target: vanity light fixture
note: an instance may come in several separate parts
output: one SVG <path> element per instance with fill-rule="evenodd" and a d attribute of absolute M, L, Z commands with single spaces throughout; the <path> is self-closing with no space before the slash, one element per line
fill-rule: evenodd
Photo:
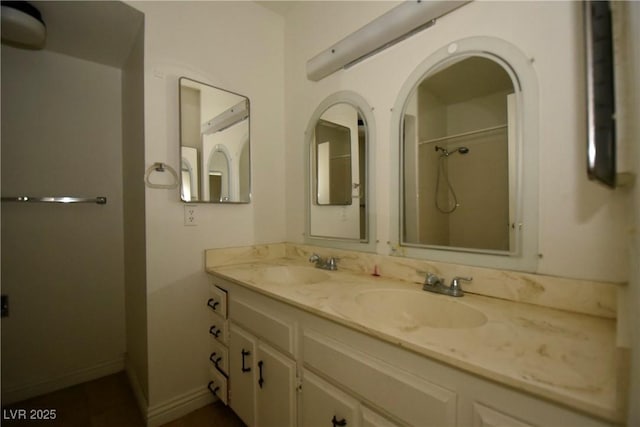
<path fill-rule="evenodd" d="M 39 10 L 29 3 L 25 1 L 1 1 L 1 41 L 17 47 L 36 50 L 44 47 L 46 36 L 46 27 Z"/>
<path fill-rule="evenodd" d="M 405 2 L 389 11 L 312 58 L 307 63 L 307 76 L 310 80 L 317 81 L 341 69 L 346 69 L 371 56 L 435 24 L 436 20 L 446 14 L 470 2 L 470 0 L 438 0 L 430 1 L 414 0 Z"/>

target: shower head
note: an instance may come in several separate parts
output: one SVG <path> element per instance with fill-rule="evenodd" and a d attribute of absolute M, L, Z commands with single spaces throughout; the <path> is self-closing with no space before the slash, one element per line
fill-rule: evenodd
<path fill-rule="evenodd" d="M 457 148 L 450 152 L 446 148 L 439 146 L 435 145 L 435 151 L 442 151 L 442 155 L 441 156 L 447 157 L 450 155 L 456 153 L 454 152 L 458 152 L 461 154 L 466 154 L 470 151 L 469 148 L 462 146 Z"/>

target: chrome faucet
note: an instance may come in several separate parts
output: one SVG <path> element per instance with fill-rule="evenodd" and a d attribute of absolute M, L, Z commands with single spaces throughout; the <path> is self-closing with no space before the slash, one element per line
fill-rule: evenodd
<path fill-rule="evenodd" d="M 339 258 L 333 257 L 323 258 L 314 252 L 310 257 L 308 261 L 315 264 L 316 268 L 318 268 L 333 271 L 337 271 L 337 262 Z"/>
<path fill-rule="evenodd" d="M 443 278 L 441 278 L 436 275 L 428 272 L 423 286 L 423 290 L 436 293 L 457 297 L 462 297 L 464 294 L 460 282 L 463 281 L 472 281 L 472 277 L 454 277 L 449 286 L 446 285 Z"/>

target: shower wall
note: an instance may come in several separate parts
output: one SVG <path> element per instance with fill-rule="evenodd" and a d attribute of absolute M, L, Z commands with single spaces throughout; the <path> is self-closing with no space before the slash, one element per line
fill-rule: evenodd
<path fill-rule="evenodd" d="M 2 293 L 9 296 L 10 316 L 2 319 L 2 404 L 19 400 L 121 370 L 125 351 L 124 280 L 122 186 L 121 71 L 117 69 L 47 51 L 24 51 L 2 45 L 2 196 L 107 196 L 108 204 L 2 204 Z"/>
<path fill-rule="evenodd" d="M 509 250 L 509 192 L 507 107 L 504 101 L 506 93 L 497 93 L 451 104 L 443 103 L 436 95 L 422 89 L 418 97 L 419 124 L 417 153 L 419 177 L 418 186 L 418 242 L 424 244 L 500 250 Z M 469 154 L 455 153 L 441 160 L 442 152 L 434 150 L 437 145 L 452 152 L 459 147 L 469 147 Z M 438 198 L 438 206 L 445 211 L 452 209 L 456 201 L 447 185 L 447 179 L 455 193 L 459 205 L 452 213 L 444 213 L 437 209 L 435 199 Z M 451 137 L 462 133 L 480 131 L 469 136 Z"/>

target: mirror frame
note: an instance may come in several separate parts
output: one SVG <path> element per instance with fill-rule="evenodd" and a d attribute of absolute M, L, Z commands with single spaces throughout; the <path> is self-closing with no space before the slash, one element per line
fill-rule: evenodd
<path fill-rule="evenodd" d="M 304 139 L 305 189 L 305 227 L 304 240 L 305 244 L 328 247 L 339 249 L 372 252 L 376 252 L 377 242 L 376 238 L 375 203 L 375 183 L 373 179 L 375 175 L 375 160 L 376 130 L 373 110 L 362 96 L 352 91 L 341 91 L 333 94 L 324 99 L 314 111 L 309 120 Z M 311 205 L 313 201 L 314 181 L 311 176 L 313 171 L 312 144 L 314 139 L 315 127 L 324 112 L 334 105 L 344 103 L 353 106 L 361 115 L 366 127 L 366 171 L 365 175 L 366 185 L 366 201 L 365 215 L 367 222 L 367 236 L 365 240 L 323 236 L 311 236 Z"/>
<path fill-rule="evenodd" d="M 391 211 L 390 218 L 390 255 L 405 256 L 436 261 L 532 272 L 537 270 L 538 260 L 538 170 L 539 166 L 538 147 L 538 88 L 537 77 L 529 59 L 515 46 L 499 38 L 479 36 L 454 41 L 437 50 L 418 65 L 405 81 L 398 95 L 392 112 L 390 158 L 391 163 L 390 196 Z M 515 154 L 516 194 L 514 223 L 518 224 L 514 247 L 506 252 L 468 250 L 463 248 L 433 247 L 418 247 L 402 244 L 402 221 L 403 209 L 400 194 L 403 173 L 401 163 L 402 121 L 407 101 L 414 90 L 423 80 L 445 68 L 453 62 L 469 56 L 481 56 L 497 61 L 512 77 L 516 99 L 516 150 Z"/>
<path fill-rule="evenodd" d="M 253 198 L 252 195 L 253 188 L 252 181 L 252 170 L 251 141 L 252 137 L 251 128 L 251 101 L 249 97 L 245 95 L 206 83 L 197 79 L 185 76 L 180 76 L 177 81 L 178 93 L 178 154 L 180 161 L 182 167 L 182 122 L 181 118 L 182 114 L 182 96 L 181 83 L 183 79 L 191 81 L 202 85 L 238 96 L 246 99 L 247 107 L 249 114 L 246 120 L 248 120 L 248 147 L 249 165 L 248 176 L 249 188 L 247 200 L 231 201 L 225 201 L 199 200 L 186 201 L 182 197 L 182 178 L 180 173 L 178 181 L 178 196 L 181 203 L 188 204 L 214 204 L 227 205 L 250 204 Z M 198 182 L 198 187 L 201 192 L 203 191 L 201 182 Z M 199 153 L 198 157 L 203 156 L 203 153 Z M 225 154 L 229 160 L 228 152 Z M 200 163 L 203 163 L 201 159 Z"/>

